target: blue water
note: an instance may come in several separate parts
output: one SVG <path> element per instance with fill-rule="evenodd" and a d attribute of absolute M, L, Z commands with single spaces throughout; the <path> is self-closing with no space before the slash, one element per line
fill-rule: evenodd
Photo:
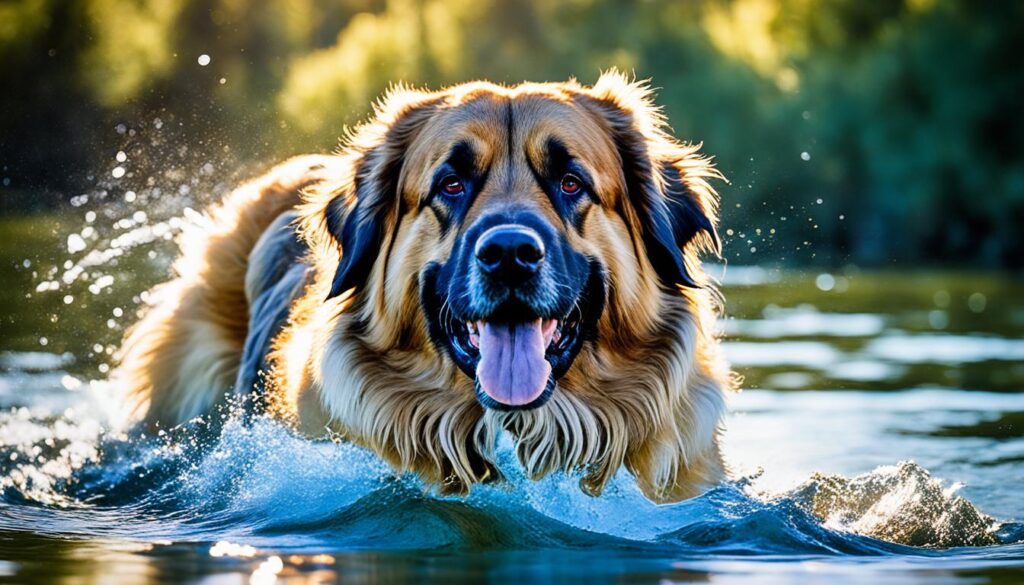
<path fill-rule="evenodd" d="M 505 582 L 600 581 L 628 582 L 1024 583 L 1024 505 L 1024 283 L 1002 275 L 939 273 L 871 273 L 850 269 L 832 274 L 733 267 L 723 275 L 728 318 L 722 321 L 726 354 L 744 379 L 744 391 L 732 397 L 723 442 L 734 479 L 696 499 L 659 507 L 644 499 L 627 473 L 619 474 L 600 498 L 585 496 L 572 476 L 556 475 L 534 482 L 523 477 L 506 436 L 497 451 L 506 483 L 475 487 L 467 498 L 434 495 L 413 477 L 398 477 L 373 454 L 348 444 L 306 441 L 275 420 L 248 420 L 229 410 L 153 436 L 134 431 L 115 388 L 107 381 L 112 355 L 146 288 L 163 278 L 173 251 L 169 241 L 183 221 L 98 208 L 74 239 L 44 220 L 2 224 L 9 237 L 0 251 L 0 462 L 0 583 L 143 583 Z"/>
<path fill-rule="evenodd" d="M 124 422 L 106 382 L 82 383 L 61 371 L 7 372 L 2 389 L 6 401 L 35 403 L 10 408 L 0 418 L 1 461 L 0 573 L 19 581 L 46 581 L 43 575 L 82 574 L 82 556 L 95 558 L 86 574 L 138 581 L 198 582 L 211 575 L 255 576 L 256 582 L 311 582 L 337 574 L 371 581 L 436 576 L 494 581 L 574 577 L 688 580 L 702 574 L 724 579 L 751 574 L 783 580 L 794 575 L 831 582 L 888 579 L 934 582 L 938 571 L 951 581 L 977 573 L 988 579 L 1024 567 L 1024 525 L 987 515 L 955 492 L 958 486 L 934 478 L 916 463 L 889 464 L 850 478 L 810 474 L 788 489 L 773 492 L 773 474 L 764 470 L 728 483 L 690 501 L 662 507 L 648 503 L 625 472 L 618 475 L 601 498 L 586 497 L 576 486 L 577 478 L 561 474 L 533 482 L 522 476 L 506 437 L 497 453 L 508 483 L 476 487 L 468 497 L 445 497 L 430 493 L 414 477 L 397 477 L 375 455 L 352 445 L 304 440 L 273 419 L 246 420 L 229 410 L 154 437 L 114 429 Z M 726 447 L 734 463 L 777 462 L 776 470 L 791 473 L 794 461 L 741 453 L 757 446 L 766 429 L 828 419 L 828 412 L 846 414 L 832 419 L 836 432 L 817 441 L 853 447 L 874 435 L 890 458 L 920 439 L 908 425 L 890 438 L 878 430 L 926 406 L 952 420 L 986 420 L 994 409 L 1024 406 L 1024 396 L 925 390 L 889 395 L 859 392 L 807 393 L 748 392 L 738 396 L 729 424 L 746 428 L 731 435 Z M 994 477 L 1009 493 L 992 492 L 988 508 L 1017 508 L 1019 481 Z M 774 441 L 768 451 L 791 449 L 817 432 L 813 423 L 788 440 Z"/>

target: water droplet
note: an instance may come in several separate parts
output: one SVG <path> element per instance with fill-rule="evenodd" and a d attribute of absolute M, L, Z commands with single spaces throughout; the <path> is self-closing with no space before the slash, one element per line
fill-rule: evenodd
<path fill-rule="evenodd" d="M 118 179 L 124 176 L 126 171 L 123 166 L 118 166 L 113 169 L 111 173 L 114 178 Z"/>
<path fill-rule="evenodd" d="M 134 202 L 137 196 L 135 192 L 133 191 L 127 191 L 124 195 L 124 200 L 129 203 Z"/>
<path fill-rule="evenodd" d="M 66 390 L 70 391 L 74 391 L 80 389 L 83 385 L 81 381 L 73 376 L 69 375 L 64 375 L 61 379 L 61 384 Z"/>
<path fill-rule="evenodd" d="M 211 61 L 210 55 L 203 54 L 198 57 L 197 61 L 200 66 L 207 66 Z"/>
<path fill-rule="evenodd" d="M 127 156 L 125 152 L 123 151 L 118 151 L 115 157 L 118 163 L 119 162 L 124 162 L 127 160 Z"/>
<path fill-rule="evenodd" d="M 809 161 L 811 157 L 809 152 L 805 151 L 800 154 L 800 158 L 804 161 Z"/>
<path fill-rule="evenodd" d="M 819 290 L 827 292 L 832 290 L 835 285 L 835 278 L 831 274 L 823 273 L 817 276 L 815 280 L 815 285 Z"/>
<path fill-rule="evenodd" d="M 968 299 L 968 308 L 975 313 L 980 313 L 985 310 L 987 303 L 987 299 L 985 295 L 979 292 L 974 292 Z"/>
<path fill-rule="evenodd" d="M 84 239 L 78 233 L 72 233 L 67 238 L 67 249 L 70 254 L 74 254 L 82 251 L 86 249 L 87 245 Z"/>

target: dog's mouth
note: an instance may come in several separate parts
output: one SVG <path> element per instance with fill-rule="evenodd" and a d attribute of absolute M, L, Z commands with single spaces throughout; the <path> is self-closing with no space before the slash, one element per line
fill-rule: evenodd
<path fill-rule="evenodd" d="M 469 357 L 481 358 L 481 337 L 485 338 L 485 351 L 508 349 L 506 342 L 517 339 L 521 342 L 529 342 L 531 351 L 535 353 L 538 348 L 546 355 L 560 357 L 567 353 L 580 334 L 580 322 L 578 318 L 565 320 L 536 318 L 530 321 L 515 323 L 495 323 L 485 320 L 458 322 L 450 320 L 451 342 L 459 352 Z"/>
<path fill-rule="evenodd" d="M 555 389 L 556 381 L 566 373 L 585 342 L 596 339 L 597 322 L 604 304 L 604 287 L 603 272 L 595 262 L 591 267 L 590 277 L 574 299 L 568 299 L 562 304 L 570 307 L 564 312 L 544 315 L 519 301 L 508 300 L 485 316 L 463 317 L 457 309 L 443 299 L 436 286 L 437 269 L 427 269 L 423 275 L 421 295 L 432 338 L 437 346 L 446 350 L 463 372 L 474 380 L 477 398 L 483 406 L 497 410 L 535 409 L 546 403 Z"/>
<path fill-rule="evenodd" d="M 465 356 L 466 362 L 475 363 L 475 378 L 478 396 L 486 406 L 505 409 L 534 407 L 543 404 L 553 387 L 553 364 L 563 363 L 576 346 L 580 336 L 580 318 L 553 319 L 537 318 L 520 321 L 494 321 L 483 319 L 475 321 L 451 322 L 450 343 L 455 351 Z"/>

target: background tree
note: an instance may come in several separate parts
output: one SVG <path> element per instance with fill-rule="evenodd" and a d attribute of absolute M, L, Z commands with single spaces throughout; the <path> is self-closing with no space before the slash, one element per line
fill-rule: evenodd
<path fill-rule="evenodd" d="M 0 95 L 0 205 L 9 212 L 58 207 L 78 193 L 94 187 L 114 151 L 131 147 L 154 181 L 169 172 L 188 174 L 194 153 L 224 169 L 251 168 L 295 152 L 332 149 L 346 128 L 365 114 L 373 100 L 395 81 L 434 86 L 481 78 L 510 83 L 524 80 L 595 79 L 600 70 L 615 66 L 652 80 L 678 137 L 703 142 L 732 183 L 723 187 L 727 258 L 742 262 L 839 263 L 931 262 L 1024 267 L 1024 120 L 1019 59 L 1024 52 L 1024 4 L 1013 2 L 802 0 L 668 1 L 548 0 L 179 0 L 10 0 L 0 4 L 0 72 L 10 85 Z"/>

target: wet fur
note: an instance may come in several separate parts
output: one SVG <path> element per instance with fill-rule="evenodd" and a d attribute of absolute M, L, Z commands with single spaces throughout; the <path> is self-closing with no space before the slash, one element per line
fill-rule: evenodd
<path fill-rule="evenodd" d="M 651 500 L 673 501 L 692 496 L 726 476 L 718 436 L 730 379 L 714 336 L 717 293 L 702 272 L 697 253 L 718 247 L 714 228 L 717 197 L 706 181 L 719 176 L 695 148 L 672 140 L 646 86 L 612 72 L 588 88 L 574 82 L 503 87 L 477 82 L 434 93 L 398 88 L 381 102 L 370 122 L 352 132 L 338 156 L 297 158 L 238 190 L 210 212 L 210 224 L 175 264 L 176 279 L 154 291 L 155 304 L 126 338 L 119 376 L 142 405 L 148 423 L 176 424 L 206 412 L 236 383 L 255 384 L 245 368 L 261 369 L 261 405 L 313 438 L 331 432 L 376 451 L 398 469 L 412 471 L 446 491 L 460 492 L 498 475 L 492 463 L 495 438 L 503 429 L 514 435 L 520 460 L 531 478 L 559 470 L 583 472 L 582 489 L 596 495 L 617 470 L 625 465 Z M 483 136 L 504 131 L 486 114 L 491 103 L 531 104 L 542 122 L 546 104 L 579 115 L 580 148 L 590 150 L 606 190 L 616 194 L 586 214 L 578 230 L 567 230 L 572 245 L 604 263 L 607 304 L 597 324 L 597 343 L 587 343 L 545 406 L 511 413 L 484 409 L 475 398 L 473 382 L 431 340 L 419 298 L 420 270 L 451 252 L 458 230 L 448 229 L 410 196 L 423 187 L 421 175 L 436 158 L 429 145 L 442 139 L 438 118 L 464 115 L 458 122 Z M 292 209 L 299 219 L 274 229 L 293 229 L 305 252 L 301 278 L 271 300 L 286 307 L 282 318 L 251 319 L 252 303 L 275 284 L 263 275 L 289 268 L 280 259 L 282 247 L 256 243 L 279 215 Z M 243 356 L 247 339 L 271 327 L 270 355 Z M 504 183 L 515 189 L 536 190 L 510 168 Z M 478 205 L 500 204 L 500 193 Z"/>

